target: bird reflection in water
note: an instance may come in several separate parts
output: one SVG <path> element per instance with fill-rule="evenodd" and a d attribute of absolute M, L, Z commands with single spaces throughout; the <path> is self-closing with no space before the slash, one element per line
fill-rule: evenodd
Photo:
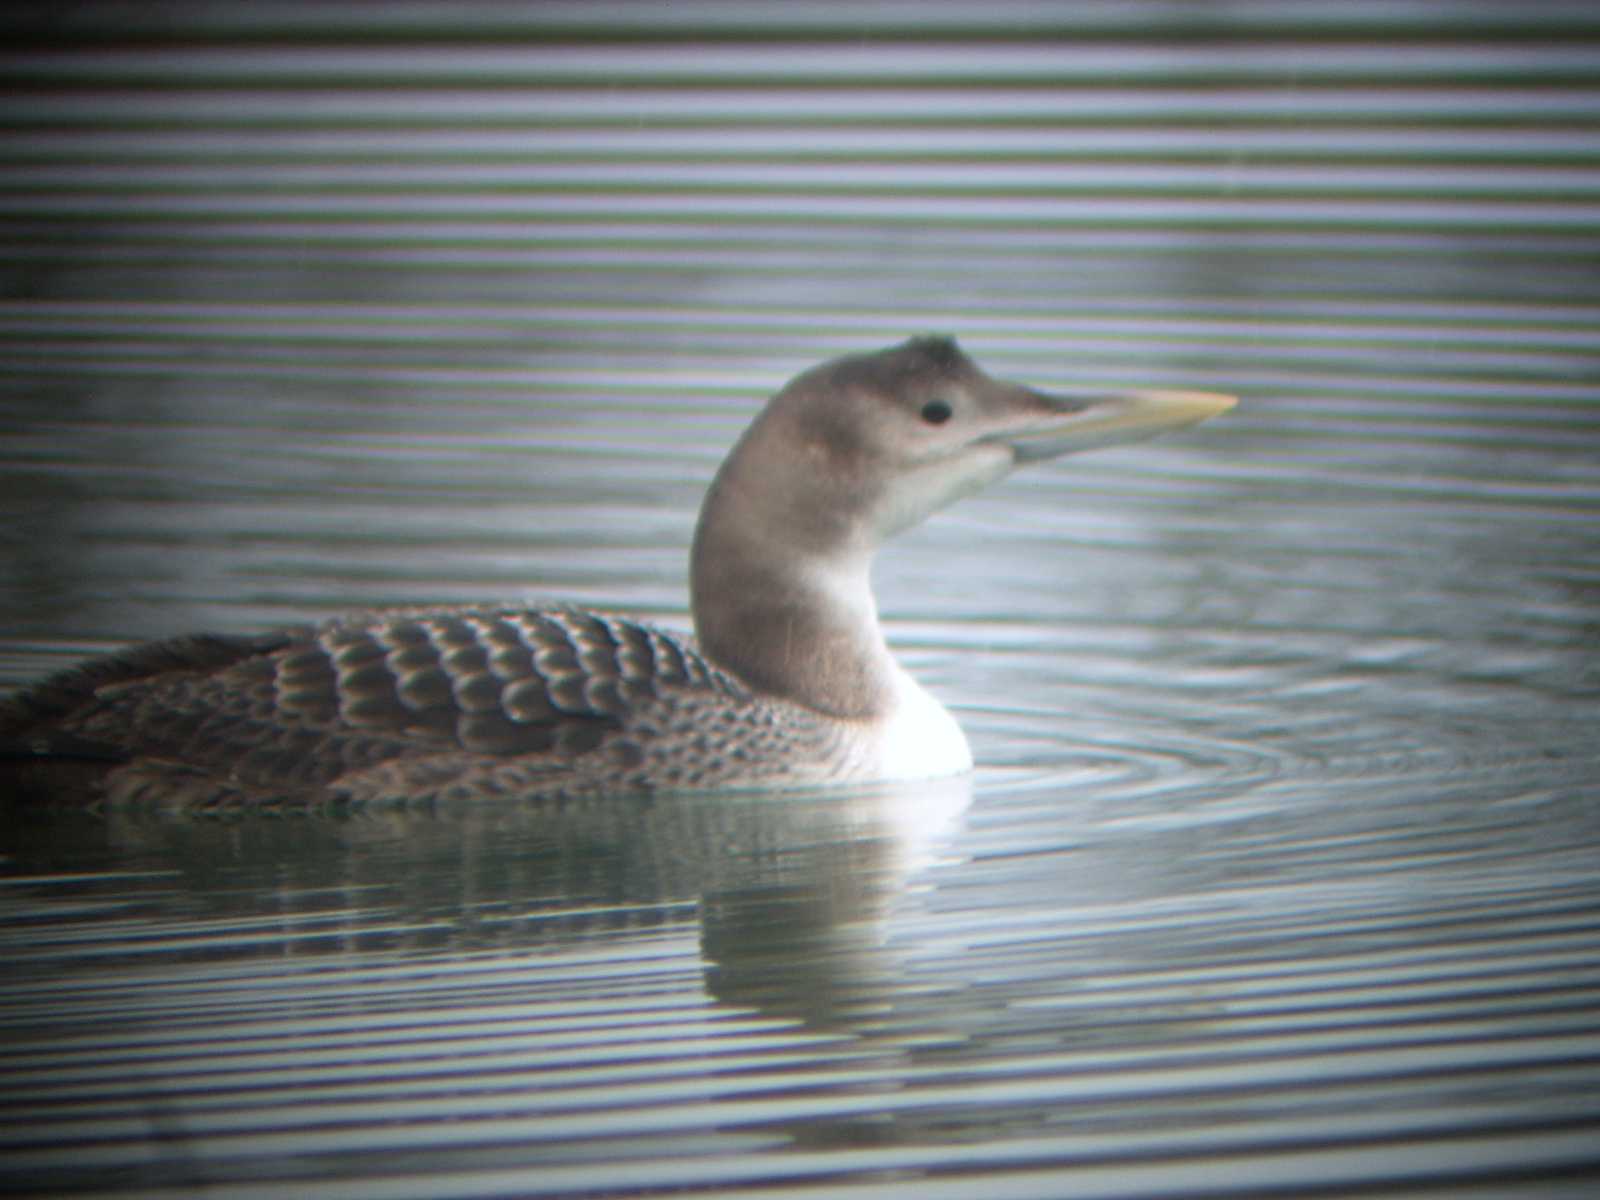
<path fill-rule="evenodd" d="M 202 949 L 208 959 L 262 957 L 389 961 L 395 956 L 490 957 L 506 966 L 522 958 L 517 994 L 538 998 L 543 972 L 573 953 L 639 965 L 640 942 L 692 934 L 705 993 L 721 1005 L 841 1033 L 867 1024 L 901 978 L 884 933 L 887 920 L 919 872 L 941 856 L 971 797 L 970 776 L 937 780 L 785 794 L 617 796 L 564 805 L 513 801 L 286 816 L 243 814 L 210 819 L 117 809 L 89 822 L 79 812 L 39 818 L 21 849 L 19 866 L 37 874 L 72 869 L 109 849 L 128 876 L 160 880 L 157 914 L 140 935 L 143 961 L 162 934 L 162 909 L 181 919 L 192 958 L 196 924 L 216 931 Z M 120 934 L 108 930 L 94 954 L 103 962 Z"/>

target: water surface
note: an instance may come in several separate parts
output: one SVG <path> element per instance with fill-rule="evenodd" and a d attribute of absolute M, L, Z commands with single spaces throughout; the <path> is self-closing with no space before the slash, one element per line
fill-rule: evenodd
<path fill-rule="evenodd" d="M 11 86 L 0 134 L 1 678 L 17 686 L 97 650 L 197 628 L 245 631 L 364 606 L 566 598 L 687 624 L 684 556 L 703 482 L 763 397 L 812 362 L 931 330 L 951 332 L 991 371 L 1046 386 L 1171 385 L 1238 392 L 1242 406 L 1200 431 L 1028 470 L 896 543 L 877 571 L 885 624 L 907 664 L 959 713 L 981 765 L 971 781 L 792 800 L 686 797 L 555 810 L 526 806 L 200 821 L 127 813 L 8 816 L 0 845 L 0 1180 L 11 1193 L 240 1196 L 764 1195 L 785 1187 L 842 1196 L 1589 1195 L 1600 1161 L 1600 127 L 1599 20 L 1583 6 L 1459 3 L 1338 6 L 993 5 L 396 7 L 380 29 L 367 5 L 19 8 L 1 66 Z"/>

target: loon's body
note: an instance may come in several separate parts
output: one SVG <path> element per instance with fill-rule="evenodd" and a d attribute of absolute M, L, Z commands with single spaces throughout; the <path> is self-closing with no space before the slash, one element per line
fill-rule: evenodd
<path fill-rule="evenodd" d="M 620 617 L 565 609 L 478 608 L 368 614 L 257 637 L 199 636 L 151 644 L 82 665 L 0 705 L 0 750 L 23 791 L 87 790 L 103 801 L 200 808 L 499 796 L 580 796 L 604 792 L 797 787 L 948 775 L 969 769 L 972 758 L 956 721 L 893 661 L 880 631 L 868 570 L 881 541 L 1027 461 L 1150 436 L 1224 411 L 1233 401 L 1204 393 L 1154 392 L 1056 397 L 989 378 L 949 340 L 924 337 L 878 353 L 834 360 L 797 377 L 771 400 L 723 463 L 702 507 L 690 563 L 695 640 Z"/>

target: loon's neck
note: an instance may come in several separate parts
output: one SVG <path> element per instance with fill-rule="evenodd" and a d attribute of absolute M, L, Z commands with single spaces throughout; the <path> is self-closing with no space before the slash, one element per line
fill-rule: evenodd
<path fill-rule="evenodd" d="M 709 659 L 757 690 L 841 719 L 869 719 L 887 717 L 901 700 L 903 676 L 884 641 L 869 580 L 875 542 L 847 518 L 835 523 L 791 504 L 761 463 L 765 457 L 742 444 L 724 465 L 708 493 L 697 526 L 691 558 L 691 599 L 698 642 Z M 844 504 L 834 511 L 847 514 L 851 506 Z"/>
<path fill-rule="evenodd" d="M 736 528 L 702 523 L 692 558 L 692 598 L 697 639 L 708 658 L 755 689 L 839 718 L 873 718 L 885 715 L 895 706 L 898 668 L 888 650 L 879 625 L 866 562 L 774 561 L 770 545 L 752 544 Z"/>

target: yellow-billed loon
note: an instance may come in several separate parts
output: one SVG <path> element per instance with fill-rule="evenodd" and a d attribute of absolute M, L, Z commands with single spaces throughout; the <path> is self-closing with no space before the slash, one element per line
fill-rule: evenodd
<path fill-rule="evenodd" d="M 374 612 L 260 636 L 193 636 L 142 645 L 55 676 L 0 705 L 0 753 L 24 790 L 75 793 L 107 802 L 194 808 L 682 790 L 783 788 L 941 776 L 970 769 L 970 749 L 954 718 L 894 661 L 881 632 L 868 569 L 881 542 L 1029 462 L 1152 436 L 1201 421 L 1233 406 L 1229 396 L 1172 390 L 1061 396 L 990 378 L 949 339 L 921 337 L 876 353 L 837 358 L 800 374 L 772 398 L 730 452 L 704 498 L 690 559 L 694 639 L 618 616 L 569 609 L 479 608 Z"/>

